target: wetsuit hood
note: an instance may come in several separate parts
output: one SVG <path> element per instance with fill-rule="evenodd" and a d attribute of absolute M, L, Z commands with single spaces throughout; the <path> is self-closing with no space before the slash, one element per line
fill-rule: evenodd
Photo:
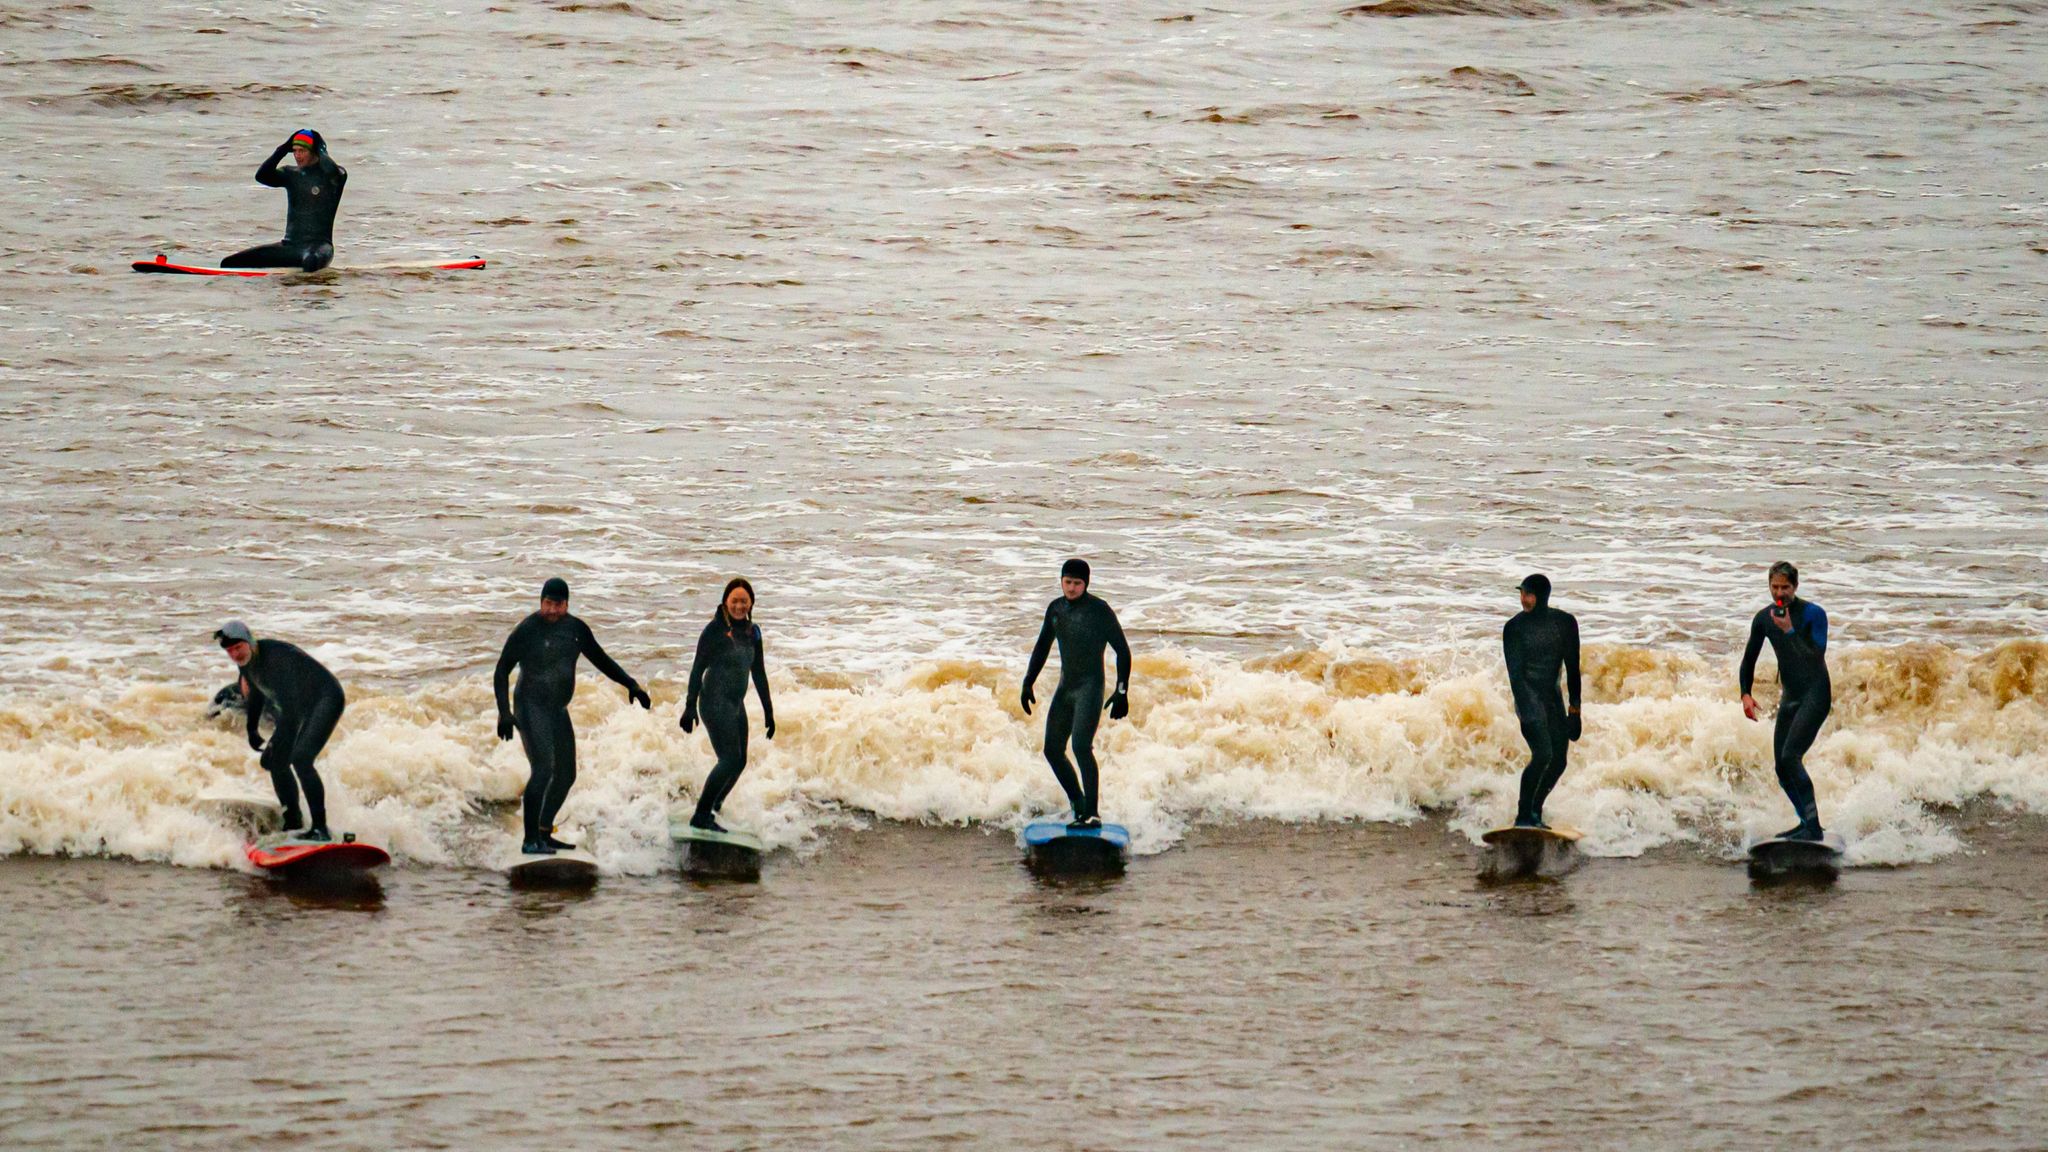
<path fill-rule="evenodd" d="M 1552 590 L 1551 582 L 1542 573 L 1528 575 L 1518 586 L 1516 590 L 1534 595 L 1537 601 L 1536 610 L 1546 609 Z"/>
<path fill-rule="evenodd" d="M 569 599 L 569 588 L 565 580 L 559 577 L 553 577 L 545 581 L 541 594 L 542 599 L 566 603 Z"/>
<path fill-rule="evenodd" d="M 254 644 L 255 638 L 246 623 L 239 620 L 230 620 L 215 631 L 214 637 L 224 650 L 236 642 Z"/>
<path fill-rule="evenodd" d="M 1081 580 L 1085 584 L 1090 583 L 1091 573 L 1090 565 L 1084 560 L 1079 558 L 1073 558 L 1066 561 L 1062 566 L 1061 575 L 1063 579 L 1072 578 Z"/>

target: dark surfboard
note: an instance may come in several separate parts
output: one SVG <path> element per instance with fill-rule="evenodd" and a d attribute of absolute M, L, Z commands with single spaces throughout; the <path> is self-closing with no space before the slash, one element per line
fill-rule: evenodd
<path fill-rule="evenodd" d="M 1843 860 L 1843 844 L 1830 832 L 1820 841 L 1794 840 L 1774 838 L 1755 842 L 1748 848 L 1748 873 L 1752 880 L 1764 883 L 1795 881 L 1831 884 L 1839 875 Z"/>

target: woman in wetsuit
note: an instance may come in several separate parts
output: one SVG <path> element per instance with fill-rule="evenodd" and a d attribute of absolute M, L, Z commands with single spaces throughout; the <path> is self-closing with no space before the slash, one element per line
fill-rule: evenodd
<path fill-rule="evenodd" d="M 700 714 L 718 760 L 700 791 L 691 827 L 724 832 L 714 817 L 746 766 L 748 733 L 744 696 L 750 678 L 762 706 L 764 735 L 772 741 L 776 729 L 765 665 L 761 629 L 750 619 L 755 596 L 748 580 L 736 577 L 726 585 L 719 609 L 699 637 L 689 677 L 686 704 L 679 723 L 684 732 L 693 732 Z"/>
<path fill-rule="evenodd" d="M 289 197 L 285 236 L 282 242 L 257 246 L 234 254 L 222 261 L 222 268 L 297 268 L 308 272 L 323 269 L 333 260 L 332 228 L 348 173 L 330 158 L 322 136 L 312 129 L 300 129 L 274 151 L 255 174 L 257 183 L 284 189 Z M 289 150 L 296 162 L 296 168 L 281 169 L 278 164 Z"/>
<path fill-rule="evenodd" d="M 1790 562 L 1779 561 L 1768 570 L 1773 603 L 1755 614 L 1738 675 L 1744 716 L 1755 722 L 1761 711 L 1752 694 L 1756 662 L 1766 641 L 1776 654 L 1782 690 L 1773 735 L 1774 767 L 1778 780 L 1794 807 L 1800 823 L 1777 838 L 1819 841 L 1823 836 L 1812 783 L 1802 761 L 1831 710 L 1831 682 L 1825 662 L 1828 622 L 1821 607 L 1797 597 L 1798 571 Z"/>

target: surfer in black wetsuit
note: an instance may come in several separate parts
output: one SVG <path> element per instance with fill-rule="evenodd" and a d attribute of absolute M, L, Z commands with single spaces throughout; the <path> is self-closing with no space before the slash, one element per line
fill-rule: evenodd
<path fill-rule="evenodd" d="M 1102 711 L 1107 710 L 1113 720 L 1128 716 L 1128 688 L 1132 667 L 1131 652 L 1116 615 L 1107 603 L 1087 592 L 1091 568 L 1079 558 L 1066 560 L 1061 573 L 1062 596 L 1049 603 L 1019 696 L 1022 709 L 1028 716 L 1035 702 L 1034 685 L 1057 638 L 1061 660 L 1060 678 L 1046 716 L 1044 754 L 1070 803 L 1073 829 L 1099 827 L 1099 774 L 1092 746 Z M 1114 649 L 1117 659 L 1116 686 L 1104 706 L 1103 658 L 1105 647 Z M 1070 740 L 1079 776 L 1065 754 Z"/>
<path fill-rule="evenodd" d="M 247 685 L 246 728 L 249 746 L 262 754 L 260 763 L 268 770 L 284 814 L 285 831 L 302 831 L 300 840 L 328 841 L 331 837 L 327 824 L 323 784 L 315 768 L 315 759 L 324 748 L 346 706 L 341 685 L 330 671 L 299 647 L 275 639 L 258 642 L 244 622 L 230 621 L 215 632 L 215 638 L 242 672 L 243 682 Z M 267 746 L 257 730 L 267 702 L 277 705 L 277 722 Z M 312 826 L 305 827 L 298 800 L 303 788 Z"/>
<path fill-rule="evenodd" d="M 565 581 L 557 577 L 544 582 L 539 610 L 525 618 L 508 637 L 494 671 L 494 690 L 498 707 L 498 736 L 509 741 L 517 730 L 530 765 L 530 777 L 523 794 L 524 854 L 544 855 L 575 846 L 553 837 L 554 822 L 576 778 L 575 735 L 568 708 L 574 692 L 577 659 L 586 656 L 601 673 L 626 689 L 630 701 L 651 709 L 650 696 L 600 647 L 587 623 L 568 613 L 569 590 Z M 515 665 L 519 671 L 518 687 L 508 703 L 508 681 Z"/>
<path fill-rule="evenodd" d="M 1813 785 L 1802 761 L 1831 710 L 1831 681 L 1825 662 L 1828 624 L 1825 612 L 1818 606 L 1797 597 L 1798 571 L 1790 562 L 1780 561 L 1770 567 L 1769 580 L 1773 603 L 1755 615 L 1738 674 L 1745 717 L 1757 721 L 1761 710 L 1752 695 L 1756 662 L 1767 640 L 1776 655 L 1782 690 L 1773 733 L 1774 767 L 1779 783 L 1791 801 L 1800 823 L 1777 838 L 1820 841 L 1823 837 Z"/>
<path fill-rule="evenodd" d="M 1580 640 L 1577 620 L 1570 614 L 1549 606 L 1552 585 L 1545 575 L 1531 574 L 1518 586 L 1523 610 L 1505 625 L 1502 636 L 1509 683 L 1522 732 L 1531 750 L 1531 760 L 1522 773 L 1515 826 L 1545 828 L 1542 816 L 1544 802 L 1566 769 L 1569 742 L 1579 739 L 1581 728 Z M 1560 673 L 1564 676 L 1569 705 L 1559 687 Z"/>
<path fill-rule="evenodd" d="M 285 189 L 289 200 L 284 240 L 278 243 L 261 245 L 228 256 L 220 265 L 224 268 L 297 268 L 310 272 L 325 268 L 333 258 L 332 227 L 348 175 L 346 170 L 333 161 L 319 132 L 302 128 L 276 149 L 255 174 L 257 183 Z M 294 156 L 296 168 L 282 169 L 278 165 L 288 151 Z"/>
<path fill-rule="evenodd" d="M 689 677 L 686 704 L 679 723 L 684 733 L 693 732 L 700 713 L 717 758 L 700 792 L 690 826 L 718 832 L 725 832 L 715 816 L 747 765 L 748 723 L 743 701 L 750 678 L 762 707 L 764 734 L 772 741 L 776 728 L 768 683 L 761 629 L 750 619 L 755 595 L 748 580 L 736 578 L 727 583 L 718 611 L 699 636 Z"/>

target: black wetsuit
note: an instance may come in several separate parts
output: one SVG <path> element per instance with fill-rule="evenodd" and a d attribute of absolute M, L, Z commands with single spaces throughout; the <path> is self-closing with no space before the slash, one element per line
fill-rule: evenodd
<path fill-rule="evenodd" d="M 524 837 L 530 843 L 548 837 L 576 776 L 575 732 L 567 709 L 575 691 L 575 675 L 578 656 L 587 657 L 604 676 L 637 694 L 640 686 L 601 648 L 587 624 L 572 614 L 550 622 L 537 612 L 524 619 L 508 637 L 494 672 L 494 689 L 500 714 L 512 716 L 530 765 L 529 780 L 523 794 Z M 520 673 L 517 687 L 508 706 L 508 680 L 515 665 Z"/>
<path fill-rule="evenodd" d="M 750 678 L 761 703 L 765 727 L 772 735 L 774 723 L 761 631 L 751 620 L 731 622 L 722 610 L 701 632 L 689 676 L 685 714 L 700 717 L 718 758 L 700 793 L 692 823 L 708 827 L 747 765 L 748 723 L 743 701 Z"/>
<path fill-rule="evenodd" d="M 285 188 L 289 200 L 285 237 L 282 242 L 256 246 L 223 259 L 222 268 L 298 268 L 309 272 L 324 268 L 333 260 L 333 221 L 349 174 L 329 157 L 323 147 L 312 166 L 280 168 L 279 164 L 291 146 L 280 146 L 258 170 L 254 179 L 264 186 Z"/>
<path fill-rule="evenodd" d="M 1086 592 L 1076 599 L 1056 598 L 1049 604 L 1023 684 L 1027 692 L 1034 685 L 1057 638 L 1061 661 L 1060 679 L 1053 697 L 1045 706 L 1045 756 L 1068 799 L 1076 821 L 1099 818 L 1099 772 L 1092 745 L 1104 706 L 1104 648 L 1114 649 L 1117 659 L 1116 694 L 1127 693 L 1132 667 L 1131 652 L 1116 615 L 1107 602 Z M 1079 776 L 1065 754 L 1070 741 Z"/>
<path fill-rule="evenodd" d="M 1521 777 L 1516 824 L 1542 825 L 1542 806 L 1566 769 L 1571 730 L 1566 701 L 1558 686 L 1561 672 L 1564 677 L 1572 711 L 1581 707 L 1580 644 L 1577 621 L 1571 614 L 1547 606 L 1547 601 L 1510 619 L 1503 629 L 1503 646 L 1510 687 L 1521 729 L 1532 755 Z"/>
<path fill-rule="evenodd" d="M 246 702 L 248 739 L 253 747 L 259 743 L 258 726 L 267 702 L 276 704 L 278 716 L 269 744 L 262 749 L 261 764 L 269 771 L 279 801 L 285 810 L 285 826 L 288 830 L 300 827 L 299 791 L 303 788 L 312 828 L 327 828 L 323 785 L 314 765 L 346 707 L 342 686 L 330 671 L 300 648 L 280 640 L 263 639 L 253 644 L 253 655 L 241 671 L 250 691 Z"/>
<path fill-rule="evenodd" d="M 1825 661 L 1828 624 L 1824 610 L 1795 596 L 1786 608 L 1795 626 L 1789 631 L 1781 630 L 1770 617 L 1771 608 L 1763 609 L 1754 617 L 1739 672 L 1741 694 L 1752 695 L 1756 662 L 1767 640 L 1776 655 L 1782 692 L 1773 728 L 1774 771 L 1802 823 L 1797 831 L 1821 832 L 1814 789 L 1802 761 L 1831 710 L 1831 681 Z"/>

